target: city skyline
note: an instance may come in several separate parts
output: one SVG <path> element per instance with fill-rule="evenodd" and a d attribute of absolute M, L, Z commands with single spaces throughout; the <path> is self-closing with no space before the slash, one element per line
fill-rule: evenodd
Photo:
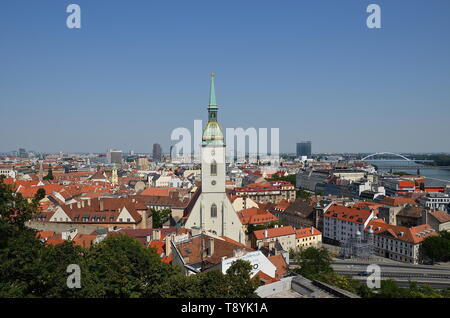
<path fill-rule="evenodd" d="M 134 7 L 124 7 L 124 2 L 91 2 L 80 0 L 83 24 L 81 30 L 70 30 L 65 25 L 65 5 L 46 0 L 38 3 L 4 2 L 0 15 L 0 34 L 6 46 L 0 53 L 2 72 L 0 79 L 0 113 L 5 120 L 0 130 L 3 136 L 0 151 L 7 152 L 21 147 L 44 152 L 98 152 L 108 148 L 149 152 L 153 143 L 160 143 L 166 154 L 171 145 L 170 132 L 177 127 L 193 128 L 194 120 L 205 119 L 208 94 L 208 74 L 213 70 L 217 75 L 217 98 L 224 127 L 280 128 L 280 152 L 294 154 L 296 142 L 311 139 L 316 153 L 331 152 L 444 152 L 450 150 L 450 128 L 449 86 L 450 46 L 443 38 L 450 25 L 448 2 L 436 1 L 425 3 L 418 1 L 399 2 L 377 1 L 382 9 L 383 29 L 371 30 L 365 26 L 367 1 L 344 3 L 328 1 L 287 1 L 283 5 L 265 1 L 244 3 L 233 1 L 225 3 L 147 3 L 139 0 Z"/>

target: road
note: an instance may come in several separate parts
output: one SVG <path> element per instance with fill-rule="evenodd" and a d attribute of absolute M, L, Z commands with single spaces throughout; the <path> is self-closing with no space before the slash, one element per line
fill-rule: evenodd
<path fill-rule="evenodd" d="M 401 263 L 396 262 L 396 263 L 381 261 L 359 261 L 333 260 L 332 265 L 333 268 L 336 273 L 357 279 L 362 280 L 366 279 L 365 273 L 368 265 L 372 264 L 376 264 L 380 266 L 381 274 L 381 279 L 392 279 L 398 282 L 400 286 L 407 287 L 409 280 L 430 285 L 435 288 L 450 288 L 450 266 L 446 264 L 444 265 L 417 265 Z"/>

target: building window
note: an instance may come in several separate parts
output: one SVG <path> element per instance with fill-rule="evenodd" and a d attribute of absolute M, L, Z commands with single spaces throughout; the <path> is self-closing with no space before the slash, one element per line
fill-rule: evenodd
<path fill-rule="evenodd" d="M 211 170 L 210 172 L 211 176 L 216 176 L 217 174 L 217 164 L 215 160 L 213 160 L 213 162 L 211 164 Z"/>
<path fill-rule="evenodd" d="M 212 204 L 211 209 L 211 217 L 217 217 L 217 208 L 216 204 Z"/>

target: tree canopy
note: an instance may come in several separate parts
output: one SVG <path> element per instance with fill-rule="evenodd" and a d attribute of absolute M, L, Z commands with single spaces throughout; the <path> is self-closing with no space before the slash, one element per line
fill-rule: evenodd
<path fill-rule="evenodd" d="M 26 223 L 38 209 L 36 200 L 29 202 L 20 195 L 13 192 L 10 186 L 6 185 L 0 179 L 0 297 L 46 297 L 50 298 L 65 297 L 129 298 L 134 297 L 193 297 L 197 298 L 214 297 L 256 297 L 255 290 L 259 284 L 250 278 L 251 267 L 249 262 L 238 261 L 230 267 L 226 274 L 213 270 L 190 276 L 184 276 L 178 267 L 161 262 L 160 257 L 153 248 L 146 247 L 135 239 L 124 234 L 111 235 L 89 249 L 74 245 L 73 240 L 54 246 L 45 244 L 38 239 L 34 230 L 26 227 Z M 81 288 L 70 288 L 66 285 L 69 274 L 66 269 L 72 264 L 78 265 L 80 269 Z"/>

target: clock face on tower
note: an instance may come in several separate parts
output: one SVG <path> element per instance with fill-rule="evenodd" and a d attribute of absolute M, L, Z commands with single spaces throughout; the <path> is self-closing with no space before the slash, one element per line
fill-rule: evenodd
<path fill-rule="evenodd" d="M 214 180 L 212 180 L 211 183 L 213 186 L 216 185 L 216 181 Z"/>

